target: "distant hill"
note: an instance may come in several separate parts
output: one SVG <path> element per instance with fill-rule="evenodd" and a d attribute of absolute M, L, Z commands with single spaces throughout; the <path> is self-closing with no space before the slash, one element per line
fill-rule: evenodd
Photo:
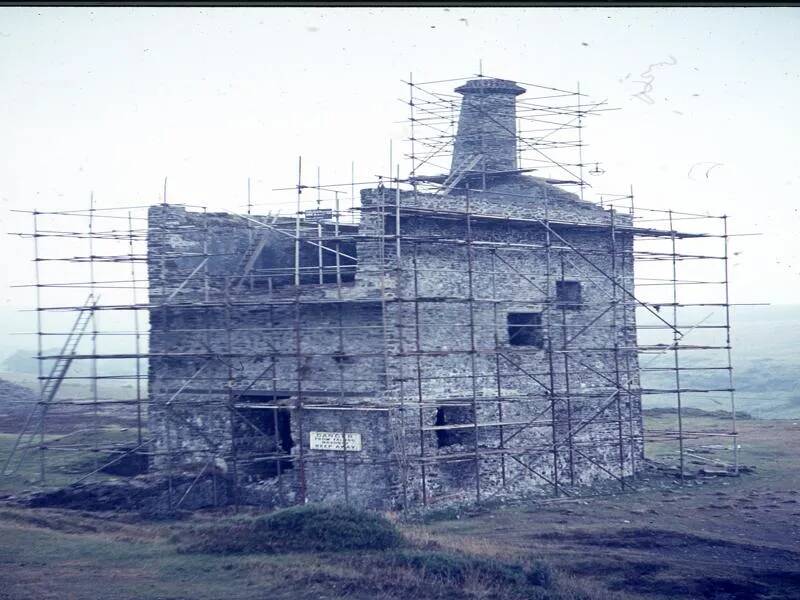
<path fill-rule="evenodd" d="M 0 378 L 0 413 L 15 413 L 29 410 L 31 405 L 38 400 L 37 394 L 29 388 Z"/>
<path fill-rule="evenodd" d="M 731 308 L 733 373 L 737 409 L 762 418 L 800 418 L 800 309 L 799 305 L 775 305 L 771 306 L 743 306 Z M 687 333 L 681 342 L 690 345 L 706 345 L 717 346 L 725 344 L 725 330 L 715 328 L 724 323 L 724 307 L 690 307 L 680 309 L 678 313 L 679 328 Z M 688 371 L 681 374 L 681 388 L 704 387 L 724 388 L 728 386 L 727 371 Z M 687 350 L 680 353 L 681 367 L 716 367 L 726 365 L 726 353 L 722 350 Z M 726 392 L 698 394 L 684 394 L 683 405 L 709 410 L 730 409 L 730 402 Z M 662 371 L 643 371 L 642 378 L 643 387 L 662 389 L 674 387 L 674 374 Z M 673 352 L 641 354 L 640 363 L 645 369 L 673 367 Z M 672 340 L 669 330 L 642 330 L 639 335 L 640 344 L 670 344 Z M 674 396 L 669 395 L 645 397 L 645 407 L 674 406 Z M 653 326 L 659 323 L 657 318 L 640 310 L 637 318 L 639 326 Z M 671 322 L 672 316 L 671 309 L 662 308 L 659 315 Z"/>
<path fill-rule="evenodd" d="M 13 373 L 31 375 L 38 375 L 38 361 L 35 350 L 18 350 L 7 356 L 0 364 L 0 371 L 7 373 Z M 103 375 L 122 375 L 129 374 L 135 371 L 135 359 L 121 359 L 107 360 L 99 359 L 98 364 L 98 370 Z M 87 377 L 92 373 L 91 360 L 82 360 L 74 361 L 70 367 L 69 375 Z M 48 374 L 53 367 L 54 359 L 42 360 L 42 369 L 44 374 Z M 61 348 L 49 348 L 42 351 L 43 356 L 52 356 L 61 354 Z"/>
<path fill-rule="evenodd" d="M 38 374 L 38 362 L 35 351 L 31 350 L 18 350 L 8 356 L 2 363 L 2 371 L 15 373 Z M 57 354 L 60 350 L 54 349 L 47 353 Z M 50 361 L 44 361 L 45 364 Z"/>

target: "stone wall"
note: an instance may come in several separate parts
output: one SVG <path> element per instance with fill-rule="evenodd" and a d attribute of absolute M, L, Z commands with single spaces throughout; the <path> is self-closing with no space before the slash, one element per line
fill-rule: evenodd
<path fill-rule="evenodd" d="M 253 229 L 236 217 L 219 213 L 193 213 L 177 207 L 154 206 L 150 214 L 151 323 L 150 418 L 157 469 L 179 471 L 189 463 L 211 463 L 242 481 L 241 498 L 266 505 L 311 501 L 345 501 L 373 508 L 443 502 L 501 493 L 518 494 L 554 485 L 568 486 L 635 473 L 642 455 L 641 405 L 635 335 L 630 219 L 592 205 L 535 178 L 511 176 L 485 192 L 459 190 L 450 196 L 400 193 L 400 255 L 395 239 L 396 190 L 363 191 L 361 225 L 351 251 L 359 257 L 354 281 L 341 284 L 225 288 L 253 246 Z M 236 445 L 241 411 L 258 403 L 290 413 L 291 450 L 246 457 Z M 540 346 L 517 345 L 510 339 L 509 314 L 540 314 Z M 360 434 L 362 447 L 355 451 L 311 449 L 311 432 Z M 294 244 L 271 233 L 264 265 L 279 264 Z M 580 284 L 581 302 L 557 302 L 558 280 Z M 279 462 L 279 475 L 253 479 L 248 463 L 260 460 Z M 304 260 L 316 261 L 317 248 L 303 243 Z M 267 432 L 277 449 L 279 435 L 274 428 Z M 207 258 L 192 280 L 183 281 Z"/>
<path fill-rule="evenodd" d="M 311 285 L 288 289 L 243 286 L 225 291 L 223 282 L 232 280 L 256 237 L 246 223 L 230 215 L 193 213 L 179 207 L 156 206 L 150 211 L 150 251 L 151 313 L 149 390 L 151 401 L 149 428 L 153 437 L 154 465 L 157 470 L 179 472 L 196 464 L 211 464 L 242 481 L 242 497 L 251 503 L 284 504 L 306 499 L 338 498 L 343 492 L 336 464 L 329 457 L 340 453 L 309 448 L 309 426 L 321 431 L 340 431 L 340 423 L 352 421 L 364 438 L 364 451 L 349 457 L 348 476 L 354 480 L 352 502 L 372 506 L 390 496 L 391 472 L 383 463 L 373 466 L 377 456 L 390 456 L 392 439 L 386 411 L 377 410 L 386 388 L 383 314 L 380 302 L 366 293 L 329 285 Z M 274 413 L 269 407 L 283 407 L 290 412 L 291 451 L 273 454 L 280 476 L 254 482 L 250 462 L 268 460 L 271 456 L 255 456 L 237 445 L 237 434 L 259 435 L 258 430 L 242 413 L 255 414 L 250 407 L 255 403 Z M 268 257 L 286 253 L 285 236 L 269 232 Z M 189 280 L 185 280 L 208 254 L 208 263 Z M 337 410 L 322 410 L 330 406 L 347 407 L 344 420 Z M 316 258 L 317 248 L 304 243 L 303 250 Z M 350 297 L 353 301 L 335 301 L 337 296 Z"/>
<path fill-rule="evenodd" d="M 363 243 L 370 248 L 358 252 L 376 273 L 381 255 L 386 273 L 392 273 L 391 294 L 408 301 L 388 305 L 388 318 L 402 334 L 392 347 L 394 380 L 403 382 L 402 392 L 395 387 L 396 401 L 405 404 L 405 452 L 408 457 L 425 456 L 424 468 L 410 458 L 405 490 L 412 501 L 440 501 L 498 493 L 501 485 L 509 495 L 557 483 L 566 486 L 585 484 L 599 478 L 629 476 L 637 469 L 643 453 L 640 398 L 632 290 L 632 237 L 629 219 L 546 189 L 534 180 L 528 204 L 471 191 L 470 208 L 478 213 L 467 230 L 465 196 L 447 197 L 401 193 L 401 246 L 399 262 L 393 240 L 396 190 L 370 191 L 361 195 L 365 212 L 362 229 L 379 233 L 385 211 L 387 238 L 382 249 L 379 239 Z M 516 346 L 509 343 L 508 313 L 541 313 L 543 347 Z M 558 280 L 579 282 L 583 300 L 580 306 L 555 302 Z M 438 429 L 443 413 L 461 416 L 463 429 Z M 407 207 L 431 209 L 443 205 L 450 215 L 402 210 Z M 442 444 L 436 433 L 458 431 L 455 443 Z M 520 216 L 528 221 L 480 218 L 486 215 Z M 542 219 L 557 216 L 548 234 Z M 547 194 L 551 206 L 542 207 L 542 195 Z"/>

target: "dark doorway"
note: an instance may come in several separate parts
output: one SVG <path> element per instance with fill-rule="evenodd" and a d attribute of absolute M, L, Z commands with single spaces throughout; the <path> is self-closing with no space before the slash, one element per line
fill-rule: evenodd
<path fill-rule="evenodd" d="M 291 458 L 291 450 L 294 445 L 291 428 L 291 409 L 283 405 L 290 396 L 250 396 L 241 398 L 236 404 L 236 412 L 234 422 L 234 442 L 238 462 L 243 473 L 255 480 L 276 477 L 282 472 L 293 468 L 293 462 Z"/>
<path fill-rule="evenodd" d="M 440 427 L 464 425 L 465 427 L 457 427 L 446 429 L 438 429 L 435 431 L 437 440 L 437 446 L 440 448 L 460 444 L 466 444 L 474 442 L 474 434 L 473 413 L 471 407 L 450 406 L 437 408 L 435 426 Z M 466 425 L 473 425 L 467 428 Z"/>

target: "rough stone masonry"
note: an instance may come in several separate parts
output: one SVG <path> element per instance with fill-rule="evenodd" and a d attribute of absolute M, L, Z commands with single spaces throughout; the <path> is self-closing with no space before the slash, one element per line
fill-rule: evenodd
<path fill-rule="evenodd" d="M 178 206 L 157 205 L 149 213 L 150 342 L 149 425 L 154 441 L 152 469 L 166 473 L 220 472 L 233 485 L 236 501 L 272 506 L 309 502 L 347 502 L 362 507 L 393 508 L 527 494 L 544 488 L 564 490 L 599 479 L 624 478 L 638 470 L 643 454 L 641 406 L 633 300 L 632 225 L 629 217 L 584 201 L 542 179 L 526 175 L 517 165 L 516 97 L 526 91 L 512 81 L 477 78 L 455 89 L 463 98 L 451 168 L 437 194 L 381 187 L 362 191 L 359 225 L 190 211 Z"/>

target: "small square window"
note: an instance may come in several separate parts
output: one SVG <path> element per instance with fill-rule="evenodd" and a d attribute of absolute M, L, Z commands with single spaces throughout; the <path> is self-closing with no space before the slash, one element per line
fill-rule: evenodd
<path fill-rule="evenodd" d="M 521 346 L 531 346 L 543 348 L 542 321 L 540 312 L 530 312 L 526 313 L 508 313 L 507 318 L 508 332 L 510 345 Z"/>
<path fill-rule="evenodd" d="M 556 281 L 556 299 L 559 307 L 570 308 L 580 308 L 582 301 L 582 287 L 580 282 L 567 280 Z"/>

